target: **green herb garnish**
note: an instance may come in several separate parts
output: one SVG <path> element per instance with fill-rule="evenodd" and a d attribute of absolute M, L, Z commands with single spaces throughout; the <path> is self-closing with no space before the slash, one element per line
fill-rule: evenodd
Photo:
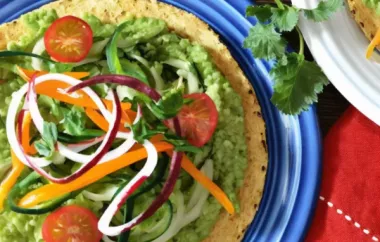
<path fill-rule="evenodd" d="M 328 79 L 316 63 L 305 60 L 304 51 L 304 40 L 302 34 L 297 26 L 299 19 L 299 13 L 303 12 L 306 18 L 313 21 L 318 22 L 326 20 L 330 17 L 343 6 L 343 0 L 330 0 L 320 2 L 317 8 L 309 10 L 302 9 L 282 3 L 280 0 L 275 0 L 276 7 L 268 4 L 259 6 L 249 6 L 246 11 L 246 17 L 255 16 L 259 22 L 255 26 L 251 28 L 249 35 L 244 42 L 244 47 L 250 49 L 255 57 L 267 60 L 273 60 L 277 61 L 270 73 L 274 81 L 274 93 L 271 100 L 282 113 L 296 115 L 309 108 L 309 106 L 318 100 L 317 94 L 323 92 L 323 87 L 329 83 Z M 287 40 L 282 36 L 284 32 L 293 31 L 295 28 L 298 33 L 300 49 L 298 53 L 286 53 Z"/>
<path fill-rule="evenodd" d="M 39 154 L 45 157 L 49 158 L 53 157 L 55 150 L 55 144 L 57 141 L 58 137 L 58 133 L 56 124 L 49 122 L 44 122 L 43 127 L 42 139 L 39 140 L 34 143 L 36 149 Z"/>

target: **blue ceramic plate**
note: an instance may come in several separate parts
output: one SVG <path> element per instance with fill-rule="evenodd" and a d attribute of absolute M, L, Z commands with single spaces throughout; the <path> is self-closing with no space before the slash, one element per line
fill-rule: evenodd
<path fill-rule="evenodd" d="M 218 33 L 242 68 L 252 84 L 258 97 L 266 123 L 269 154 L 269 163 L 264 194 L 258 213 L 246 233 L 244 241 L 300 241 L 305 236 L 313 213 L 319 189 L 321 170 L 321 149 L 319 129 L 314 108 L 297 117 L 286 116 L 279 113 L 269 100 L 273 92 L 272 83 L 268 73 L 272 65 L 265 61 L 254 59 L 248 50 L 242 49 L 242 43 L 250 28 L 255 23 L 254 19 L 248 20 L 244 18 L 245 8 L 250 4 L 250 0 L 162 0 L 196 15 L 206 22 Z M 49 0 L 0 0 L 0 23 L 12 20 L 29 11 L 49 2 Z"/>

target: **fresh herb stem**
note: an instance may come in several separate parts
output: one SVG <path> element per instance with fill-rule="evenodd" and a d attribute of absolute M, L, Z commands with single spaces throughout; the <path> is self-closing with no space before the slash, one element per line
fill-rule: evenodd
<path fill-rule="evenodd" d="M 282 2 L 280 1 L 282 0 L 275 0 L 276 3 L 278 7 L 282 10 L 286 9 L 285 8 Z"/>
<path fill-rule="evenodd" d="M 299 37 L 299 42 L 300 40 L 299 47 L 299 53 L 300 55 L 304 55 L 304 39 L 302 34 L 298 26 L 297 25 L 296 29 L 298 33 Z"/>

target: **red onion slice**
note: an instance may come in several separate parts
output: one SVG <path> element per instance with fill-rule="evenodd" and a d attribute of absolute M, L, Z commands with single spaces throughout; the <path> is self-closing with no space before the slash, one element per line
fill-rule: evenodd
<path fill-rule="evenodd" d="M 117 158 L 124 154 L 128 152 L 136 142 L 132 132 L 125 134 L 121 132 L 118 132 L 117 137 L 127 139 L 120 146 L 104 155 L 98 164 L 104 163 Z M 88 146 L 84 145 L 80 147 L 73 149 L 69 147 L 65 146 L 58 142 L 58 149 L 61 154 L 67 158 L 76 162 L 81 163 L 87 163 L 92 159 L 92 155 L 79 154 L 78 148 L 89 147 L 93 144 L 90 143 Z M 136 124 L 141 118 L 141 108 L 138 104 L 137 114 L 133 124 Z"/>
<path fill-rule="evenodd" d="M 118 194 L 111 203 L 103 214 L 99 221 L 98 226 L 99 230 L 104 234 L 110 236 L 116 236 L 126 230 L 127 225 L 129 228 L 129 224 L 119 226 L 115 227 L 110 227 L 110 224 L 113 217 L 120 208 L 131 194 L 152 174 L 157 164 L 158 157 L 156 148 L 154 146 L 150 141 L 146 140 L 143 145 L 147 149 L 148 156 L 147 160 L 144 166 L 140 171 Z"/>
<path fill-rule="evenodd" d="M 25 84 L 16 92 L 12 93 L 12 99 L 9 105 L 6 122 L 6 129 L 8 141 L 10 144 L 15 154 L 25 165 L 29 166 L 25 156 L 22 147 L 19 147 L 18 143 L 18 139 L 16 136 L 16 131 L 15 126 L 18 109 L 22 102 L 24 96 L 27 92 L 29 88 L 29 84 Z M 62 74 L 47 74 L 42 76 L 35 78 L 35 85 L 48 81 L 55 80 L 61 81 L 68 84 L 72 86 L 76 85 L 82 81 Z M 109 123 L 110 122 L 111 116 L 110 112 L 106 108 L 102 101 L 96 93 L 90 88 L 83 88 L 82 90 L 90 97 L 99 108 L 100 111 Z M 48 166 L 52 162 L 42 158 L 28 156 L 27 157 L 40 167 Z M 128 133 L 122 133 L 118 132 L 118 138 L 120 135 L 120 138 L 125 137 Z M 28 102 L 24 102 L 24 107 L 25 111 L 28 107 Z"/>
<path fill-rule="evenodd" d="M 111 147 L 112 143 L 116 137 L 121 119 L 121 105 L 118 97 L 114 90 L 112 91 L 113 97 L 113 112 L 111 125 L 103 140 L 103 141 L 95 153 L 91 155 L 92 160 L 84 165 L 74 173 L 72 175 L 62 178 L 56 178 L 47 173 L 46 171 L 39 167 L 30 160 L 26 155 L 25 157 L 30 166 L 37 172 L 42 176 L 55 183 L 61 184 L 70 182 L 81 176 L 98 163 Z M 43 125 L 43 120 L 38 108 L 35 90 L 35 79 L 32 78 L 28 94 L 29 107 L 31 111 L 32 120 L 39 131 L 42 133 Z"/>
<path fill-rule="evenodd" d="M 96 84 L 105 83 L 112 83 L 127 86 L 140 92 L 145 94 L 151 98 L 155 101 L 158 101 L 161 97 L 161 95 L 155 90 L 139 80 L 135 78 L 123 75 L 100 75 L 91 78 L 80 83 L 68 89 L 67 92 L 73 92 L 85 87 L 91 86 Z"/>

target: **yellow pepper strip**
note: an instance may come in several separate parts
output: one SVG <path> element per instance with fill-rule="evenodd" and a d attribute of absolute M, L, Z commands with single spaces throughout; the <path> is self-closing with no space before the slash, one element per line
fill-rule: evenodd
<path fill-rule="evenodd" d="M 226 210 L 229 214 L 233 215 L 235 212 L 234 206 L 222 189 L 217 186 L 214 182 L 205 175 L 189 160 L 187 156 L 183 156 L 182 163 L 182 168 L 188 173 L 215 197 L 219 202 Z M 172 157 L 172 151 L 167 151 L 168 155 Z"/>
<path fill-rule="evenodd" d="M 147 157 L 147 153 L 145 147 L 137 150 L 129 152 L 111 161 L 105 163 L 99 164 L 77 179 L 69 183 L 65 184 L 55 184 L 53 183 L 45 185 L 29 193 L 20 200 L 19 206 L 27 208 L 30 208 L 39 204 L 61 196 L 68 193 L 72 192 L 85 187 L 120 169 L 130 165 Z M 164 152 L 173 149 L 173 145 L 169 144 L 165 142 L 160 142 L 154 144 L 158 152 Z"/>
<path fill-rule="evenodd" d="M 24 164 L 17 158 L 12 149 L 11 152 L 12 164 L 12 168 L 11 170 L 3 181 L 1 182 L 0 187 L 0 211 L 2 211 L 4 207 L 4 202 L 8 194 L 12 188 L 16 183 L 24 168 Z"/>
<path fill-rule="evenodd" d="M 27 154 L 32 155 L 36 154 L 37 152 L 34 146 L 32 145 L 30 145 L 31 138 L 30 137 L 30 128 L 32 120 L 29 112 L 26 112 L 23 122 L 22 129 L 23 133 L 22 140 L 22 145 L 24 149 L 24 150 Z"/>
<path fill-rule="evenodd" d="M 380 45 L 380 29 L 379 29 L 376 34 L 375 36 L 368 47 L 367 46 L 366 58 L 368 59 L 372 56 L 374 51 L 376 47 Z"/>

